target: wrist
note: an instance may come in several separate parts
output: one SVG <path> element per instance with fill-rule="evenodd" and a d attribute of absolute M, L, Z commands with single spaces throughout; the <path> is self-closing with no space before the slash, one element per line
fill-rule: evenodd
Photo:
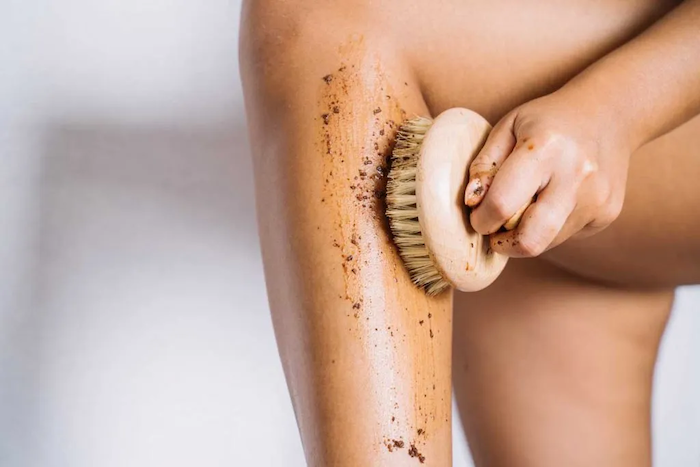
<path fill-rule="evenodd" d="M 624 80 L 620 80 L 618 76 L 610 76 L 591 70 L 577 77 L 568 83 L 558 91 L 569 100 L 582 117 L 595 122 L 601 136 L 619 150 L 632 152 L 651 139 L 646 127 L 648 120 L 640 116 L 640 112 L 634 97 L 630 96 L 630 84 Z"/>

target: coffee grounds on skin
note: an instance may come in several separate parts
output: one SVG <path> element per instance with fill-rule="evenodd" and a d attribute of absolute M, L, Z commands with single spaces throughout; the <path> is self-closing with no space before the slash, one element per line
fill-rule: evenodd
<path fill-rule="evenodd" d="M 418 459 L 420 463 L 424 463 L 425 461 L 425 457 L 419 452 L 414 444 L 411 444 L 410 448 L 408 452 L 409 456 L 418 458 Z"/>

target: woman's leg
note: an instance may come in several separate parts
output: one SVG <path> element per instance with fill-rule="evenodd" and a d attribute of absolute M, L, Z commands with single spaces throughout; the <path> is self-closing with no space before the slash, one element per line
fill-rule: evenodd
<path fill-rule="evenodd" d="M 380 35 L 364 34 L 362 23 L 347 19 L 363 14 L 360 7 L 334 13 L 318 7 L 311 11 L 285 2 L 250 1 L 244 8 L 241 60 L 255 169 L 259 224 L 270 304 L 279 348 L 309 466 L 451 466 L 451 295 L 429 298 L 410 283 L 390 239 L 384 214 L 383 195 L 387 154 L 398 125 L 407 113 L 425 114 L 426 109 L 410 73 Z"/>
<path fill-rule="evenodd" d="M 653 371 L 658 347 L 672 301 L 672 291 L 638 292 L 613 289 L 582 280 L 539 260 L 516 260 L 510 262 L 503 276 L 484 292 L 455 296 L 454 369 L 455 391 L 462 420 L 477 467 L 589 467 L 649 467 L 651 463 L 650 423 L 650 400 Z"/>

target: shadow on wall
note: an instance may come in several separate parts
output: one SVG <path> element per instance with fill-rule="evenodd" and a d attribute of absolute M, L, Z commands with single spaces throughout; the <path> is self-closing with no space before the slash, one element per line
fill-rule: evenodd
<path fill-rule="evenodd" d="M 150 199 L 164 203 L 177 210 L 183 221 L 196 222 L 219 216 L 236 220 L 230 226 L 237 241 L 257 243 L 253 217 L 253 189 L 252 172 L 245 122 L 241 121 L 217 128 L 206 128 L 108 125 L 96 123 L 61 125 L 53 127 L 46 133 L 46 152 L 43 162 L 42 188 L 44 193 L 43 217 L 50 229 L 72 221 L 51 218 L 56 208 L 51 200 L 60 202 L 74 186 L 86 186 L 93 195 L 80 201 L 89 204 L 106 192 L 113 195 L 120 190 L 123 194 L 121 201 L 134 204 L 121 206 L 137 210 L 146 210 Z M 137 231 L 149 225 L 123 226 L 124 233 Z"/>
<path fill-rule="evenodd" d="M 26 357 L 16 376 L 20 384 L 0 425 L 7 466 L 102 465 L 196 465 L 205 451 L 208 465 L 254 465 L 261 455 L 250 448 L 234 456 L 235 445 L 274 443 L 281 448 L 260 465 L 284 465 L 284 458 L 300 457 L 291 409 L 275 347 L 267 306 L 255 223 L 252 169 L 244 121 L 212 128 L 126 126 L 95 123 L 58 125 L 48 128 L 41 172 L 38 237 L 31 311 L 25 315 L 12 344 Z M 241 401 L 267 400 L 267 413 L 241 413 Z M 26 420 L 20 431 L 12 430 L 12 420 Z M 105 464 L 105 454 L 120 452 Z"/>

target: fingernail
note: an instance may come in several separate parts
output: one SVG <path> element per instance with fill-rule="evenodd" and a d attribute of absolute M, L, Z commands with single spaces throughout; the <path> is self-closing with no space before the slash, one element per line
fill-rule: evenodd
<path fill-rule="evenodd" d="M 470 206 L 477 203 L 480 199 L 480 197 L 483 193 L 484 189 L 482 182 L 479 178 L 473 178 L 468 184 L 466 190 L 466 196 L 465 203 Z"/>

